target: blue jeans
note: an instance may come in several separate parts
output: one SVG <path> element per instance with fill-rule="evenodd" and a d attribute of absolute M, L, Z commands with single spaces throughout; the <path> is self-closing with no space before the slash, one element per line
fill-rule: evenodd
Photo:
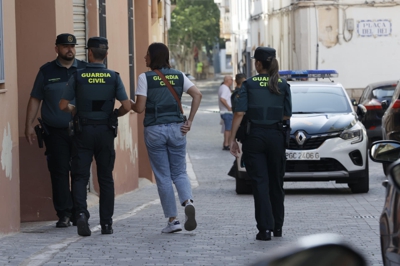
<path fill-rule="evenodd" d="M 181 133 L 180 129 L 183 123 L 170 123 L 145 127 L 144 132 L 145 143 L 147 148 L 150 161 L 156 180 L 161 203 L 165 217 L 177 217 L 177 210 L 174 192 L 172 184 L 174 182 L 179 198 L 181 205 L 187 200 L 192 199 L 192 194 L 191 185 L 186 170 L 186 136 Z"/>

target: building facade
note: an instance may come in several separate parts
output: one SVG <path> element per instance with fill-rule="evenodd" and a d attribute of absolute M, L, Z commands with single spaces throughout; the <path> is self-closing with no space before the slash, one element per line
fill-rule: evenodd
<path fill-rule="evenodd" d="M 342 83 L 352 97 L 358 98 L 362 90 L 369 83 L 400 78 L 395 69 L 395 63 L 400 57 L 399 45 L 400 41 L 400 19 L 397 15 L 400 11 L 400 1 L 389 1 L 339 0 L 335 1 L 285 0 L 278 1 L 270 0 L 231 0 L 232 46 L 234 62 L 236 66 L 233 73 L 246 72 L 242 65 L 247 65 L 246 53 L 252 54 L 257 46 L 268 46 L 276 49 L 281 69 L 336 69 L 339 74 L 338 81 Z M 251 70 L 247 69 L 247 73 L 255 74 L 253 65 Z"/>
<path fill-rule="evenodd" d="M 86 50 L 84 49 L 87 39 L 93 36 L 103 36 L 109 39 L 109 55 L 107 59 L 107 67 L 119 72 L 127 90 L 128 96 L 134 98 L 137 76 L 142 72 L 147 71 L 144 60 L 148 45 L 156 41 L 166 43 L 171 7 L 170 0 L 153 0 L 145 1 L 123 0 L 40 0 L 32 1 L 18 0 L 12 1 L 0 0 L 0 166 L 0 235 L 19 231 L 21 222 L 30 221 L 57 220 L 52 204 L 50 179 L 43 148 L 39 149 L 37 144 L 29 145 L 24 136 L 26 108 L 35 77 L 41 65 L 55 59 L 54 46 L 56 35 L 67 32 L 77 36 L 77 58 L 86 60 Z M 132 111 L 119 119 L 119 131 L 115 143 L 117 153 L 114 174 L 116 196 L 138 188 L 139 176 L 154 181 L 143 138 L 143 116 Z M 89 191 L 95 195 L 99 192 L 96 177 L 96 168 L 93 164 Z"/>

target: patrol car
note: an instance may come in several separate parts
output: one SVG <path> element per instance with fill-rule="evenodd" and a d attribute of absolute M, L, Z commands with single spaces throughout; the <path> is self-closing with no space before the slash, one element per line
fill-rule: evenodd
<path fill-rule="evenodd" d="M 368 110 L 362 105 L 350 100 L 346 91 L 340 83 L 336 83 L 331 79 L 339 76 L 335 70 L 306 70 L 304 71 L 280 71 L 280 76 L 286 78 L 291 87 L 292 99 L 292 110 L 290 139 L 289 146 L 286 150 L 286 168 L 284 181 L 334 181 L 338 183 L 347 183 L 353 193 L 365 193 L 369 191 L 368 144 L 368 139 L 366 129 L 360 121 Z M 245 169 L 243 160 L 240 156 L 236 161 L 235 177 L 237 194 L 251 194 L 251 183 Z"/>

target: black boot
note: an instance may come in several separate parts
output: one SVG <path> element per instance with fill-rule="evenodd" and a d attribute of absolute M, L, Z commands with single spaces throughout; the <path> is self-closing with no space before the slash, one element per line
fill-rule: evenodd
<path fill-rule="evenodd" d="M 113 234 L 113 229 L 111 224 L 103 224 L 105 225 L 101 225 L 101 234 Z"/>
<path fill-rule="evenodd" d="M 91 231 L 89 227 L 88 220 L 85 214 L 84 213 L 80 213 L 78 218 L 77 221 L 77 231 L 80 236 L 89 236 L 91 235 Z"/>
<path fill-rule="evenodd" d="M 269 230 L 265 230 L 267 231 L 259 231 L 259 232 L 256 236 L 256 240 L 267 241 L 271 240 L 271 231 Z"/>
<path fill-rule="evenodd" d="M 273 236 L 276 237 L 282 237 L 282 229 L 280 228 L 281 229 L 277 229 L 273 230 Z"/>
<path fill-rule="evenodd" d="M 63 228 L 67 227 L 71 225 L 70 222 L 70 218 L 67 216 L 63 216 L 65 217 L 59 218 L 59 219 L 57 223 L 56 222 L 56 227 L 59 228 Z"/>

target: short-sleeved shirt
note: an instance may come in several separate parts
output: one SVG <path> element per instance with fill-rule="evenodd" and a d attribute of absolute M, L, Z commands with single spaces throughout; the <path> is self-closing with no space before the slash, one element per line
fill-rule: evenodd
<path fill-rule="evenodd" d="M 85 68 L 87 63 L 83 61 L 75 59 L 70 68 L 63 67 L 57 59 L 43 65 L 40 69 L 37 75 L 30 96 L 43 101 L 41 109 L 41 116 L 45 124 L 52 127 L 59 128 L 67 128 L 68 124 L 71 119 L 71 115 L 60 110 L 59 105 L 60 100 L 68 80 L 77 69 Z M 74 103 L 73 98 L 70 102 Z"/>
<path fill-rule="evenodd" d="M 268 80 L 268 76 L 263 74 L 252 77 L 245 81 L 244 81 L 235 98 L 235 108 L 234 112 L 246 112 L 246 114 L 251 121 L 256 120 L 264 120 L 266 124 L 270 124 L 278 120 L 282 120 L 284 116 L 292 117 L 292 107 L 290 86 L 283 78 L 277 83 L 280 91 L 279 95 L 270 92 L 268 88 L 268 82 L 263 81 L 258 83 L 258 80 Z M 273 110 L 277 108 L 283 110 L 279 118 L 275 117 Z M 263 94 L 266 97 L 262 97 Z M 271 115 L 274 116 L 272 119 Z"/>
<path fill-rule="evenodd" d="M 69 80 L 67 86 L 66 86 L 61 98 L 70 101 L 75 98 L 76 80 L 76 78 L 74 74 Z M 116 75 L 116 81 L 115 90 L 116 88 L 115 98 L 119 101 L 129 100 L 123 83 L 119 75 Z M 104 69 L 107 67 L 103 64 L 99 63 L 88 63 L 86 67 L 87 69 L 91 68 Z"/>
<path fill-rule="evenodd" d="M 136 95 L 139 95 L 147 97 L 147 88 L 148 90 L 146 75 L 147 74 L 143 73 L 139 75 L 138 79 L 138 83 L 136 91 Z M 187 77 L 186 75 L 182 73 L 183 75 L 184 80 L 183 83 L 183 91 L 186 92 L 194 85 Z"/>
<path fill-rule="evenodd" d="M 222 98 L 226 100 L 227 104 L 231 107 L 232 107 L 231 102 L 231 95 L 232 95 L 231 91 L 227 85 L 223 84 L 220 85 L 218 92 L 218 96 L 219 102 L 218 100 L 219 106 L 219 108 L 221 112 L 227 112 L 229 111 L 226 107 L 220 100 Z"/>

